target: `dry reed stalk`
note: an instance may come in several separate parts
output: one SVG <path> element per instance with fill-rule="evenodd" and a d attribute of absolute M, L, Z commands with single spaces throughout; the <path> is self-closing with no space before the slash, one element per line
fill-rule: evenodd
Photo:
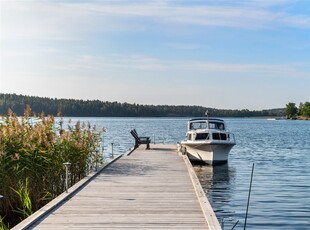
<path fill-rule="evenodd" d="M 67 130 L 62 129 L 62 122 L 58 128 L 53 116 L 46 116 L 42 113 L 39 117 L 35 116 L 31 117 L 31 108 L 27 106 L 23 117 L 19 118 L 10 109 L 7 115 L 2 117 L 3 124 L 0 127 L 0 194 L 5 197 L 0 202 L 0 215 L 3 223 L 15 224 L 26 216 L 22 215 L 17 215 L 16 210 L 21 210 L 25 209 L 24 205 L 16 191 L 20 191 L 22 186 L 20 181 L 27 181 L 29 192 L 29 198 L 34 212 L 53 198 L 57 196 L 65 190 L 64 183 L 65 168 L 63 162 L 71 162 L 70 173 L 70 184 L 72 185 L 84 177 L 90 168 L 103 159 L 92 153 L 97 151 L 102 133 L 95 130 L 90 124 L 84 125 L 79 122 L 72 126 L 70 125 Z M 31 123 L 33 119 L 37 119 L 41 122 Z"/>

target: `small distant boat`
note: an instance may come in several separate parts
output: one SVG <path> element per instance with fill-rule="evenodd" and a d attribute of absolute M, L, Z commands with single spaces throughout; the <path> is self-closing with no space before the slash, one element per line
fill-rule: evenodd
<path fill-rule="evenodd" d="M 272 120 L 278 120 L 275 118 L 268 118 L 266 119 L 271 121 Z"/>
<path fill-rule="evenodd" d="M 181 141 L 180 145 L 182 153 L 187 154 L 190 160 L 193 161 L 203 162 L 211 165 L 218 164 L 226 163 L 228 159 L 228 155 L 231 149 L 236 143 L 234 134 L 227 132 L 224 120 L 215 118 L 196 118 L 188 121 L 186 139 L 187 140 Z"/>

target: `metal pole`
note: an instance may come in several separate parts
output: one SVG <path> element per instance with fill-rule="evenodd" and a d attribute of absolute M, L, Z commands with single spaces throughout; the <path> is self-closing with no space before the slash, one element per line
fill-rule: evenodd
<path fill-rule="evenodd" d="M 96 154 L 95 159 L 95 163 L 96 163 L 95 167 L 95 171 L 99 170 L 98 169 L 98 165 L 99 155 L 99 151 L 97 150 L 95 154 Z"/>
<path fill-rule="evenodd" d="M 114 152 L 113 147 L 114 143 L 112 141 L 111 145 L 112 151 L 112 156 L 111 156 L 113 160 L 114 156 Z"/>
<path fill-rule="evenodd" d="M 236 222 L 231 230 L 233 230 L 236 226 L 238 224 L 239 220 L 236 221 L 238 222 Z"/>
<path fill-rule="evenodd" d="M 66 193 L 68 193 L 68 166 L 72 164 L 70 162 L 66 162 L 62 164 L 66 165 L 65 166 L 66 170 L 66 174 L 65 183 Z"/>
<path fill-rule="evenodd" d="M 209 112 L 208 109 L 205 113 L 205 114 L 207 117 L 207 121 L 208 125 L 207 123 L 208 127 L 209 130 Z"/>
<path fill-rule="evenodd" d="M 104 132 L 102 135 L 102 153 L 104 150 Z"/>
<path fill-rule="evenodd" d="M 102 133 L 102 136 L 100 144 L 100 154 L 102 155 L 103 161 L 105 161 L 104 148 L 104 133 Z"/>
<path fill-rule="evenodd" d="M 248 210 L 249 206 L 250 198 L 252 183 L 254 168 L 254 164 L 253 162 L 251 177 L 249 190 L 248 197 L 247 206 L 245 219 L 244 230 L 246 229 L 247 219 L 248 214 Z"/>

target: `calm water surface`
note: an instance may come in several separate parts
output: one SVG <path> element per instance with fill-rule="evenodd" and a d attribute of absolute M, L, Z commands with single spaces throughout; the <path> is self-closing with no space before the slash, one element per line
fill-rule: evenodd
<path fill-rule="evenodd" d="M 254 174 L 247 225 L 247 229 L 310 229 L 310 121 L 297 121 L 254 119 L 225 119 L 229 130 L 236 135 L 237 144 L 231 151 L 228 164 L 212 167 L 195 165 L 194 167 L 203 187 L 220 222 L 224 222 L 224 229 L 231 229 L 238 220 L 239 222 L 234 229 L 243 229 L 250 180 L 252 164 L 255 164 Z M 185 138 L 186 126 L 187 119 L 180 118 L 77 118 L 71 120 L 88 121 L 99 128 L 105 127 L 107 131 L 104 135 L 104 151 L 105 157 L 109 157 L 112 151 L 110 143 L 114 143 L 114 155 L 123 153 L 133 146 L 134 141 L 129 132 L 134 127 L 141 136 L 145 135 L 150 136 L 157 143 L 175 143 Z"/>

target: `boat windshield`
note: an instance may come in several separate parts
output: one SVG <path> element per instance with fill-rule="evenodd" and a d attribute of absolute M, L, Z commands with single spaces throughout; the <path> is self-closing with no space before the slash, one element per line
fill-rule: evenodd
<path fill-rule="evenodd" d="M 190 123 L 190 130 L 201 129 L 207 129 L 207 122 L 194 122 Z"/>
<path fill-rule="evenodd" d="M 208 128 L 208 123 L 205 121 L 202 121 L 198 122 L 191 122 L 189 128 L 190 130 L 203 129 L 212 129 L 225 130 L 224 123 L 220 122 L 209 122 L 209 126 Z"/>
<path fill-rule="evenodd" d="M 211 129 L 215 129 L 224 130 L 225 128 L 224 129 L 224 124 L 220 122 L 209 122 L 209 128 Z"/>

